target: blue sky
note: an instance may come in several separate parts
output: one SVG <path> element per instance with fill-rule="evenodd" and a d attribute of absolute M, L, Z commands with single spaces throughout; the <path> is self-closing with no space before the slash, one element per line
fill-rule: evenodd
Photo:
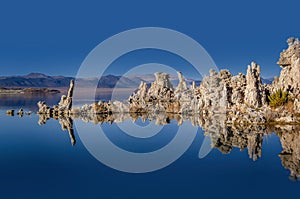
<path fill-rule="evenodd" d="M 75 76 L 82 62 L 89 52 L 102 41 L 115 34 L 129 29 L 149 26 L 170 28 L 186 34 L 200 43 L 212 57 L 219 68 L 227 68 L 234 73 L 246 71 L 246 66 L 253 60 L 262 66 L 263 77 L 271 77 L 278 74 L 280 69 L 276 64 L 280 53 L 286 46 L 286 39 L 291 36 L 300 37 L 299 13 L 300 5 L 299 1 L 259 1 L 255 0 L 249 1 L 161 1 L 154 0 L 148 1 L 60 1 L 23 1 L 6 0 L 0 2 L 0 75 L 26 74 L 32 72 L 40 72 L 52 75 L 64 75 Z M 109 73 L 120 74 L 122 70 L 112 68 Z M 125 63 L 119 63 L 125 72 L 130 64 Z"/>

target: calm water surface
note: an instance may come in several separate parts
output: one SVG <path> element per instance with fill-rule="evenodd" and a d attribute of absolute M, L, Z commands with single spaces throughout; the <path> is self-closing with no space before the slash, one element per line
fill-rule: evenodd
<path fill-rule="evenodd" d="M 78 122 L 86 126 L 86 136 L 80 136 L 76 128 L 74 126 L 74 135 L 77 141 L 75 145 L 71 146 L 70 137 L 67 131 L 63 131 L 58 121 L 53 119 L 48 120 L 46 124 L 41 126 L 38 123 L 38 116 L 34 114 L 20 118 L 19 116 L 10 117 L 5 114 L 6 109 L 17 109 L 22 106 L 25 110 L 33 110 L 36 98 L 18 99 L 0 98 L 0 124 L 1 128 L 0 135 L 0 198 L 82 198 L 227 198 L 286 198 L 299 197 L 300 189 L 300 182 L 289 179 L 290 171 L 284 168 L 279 155 L 282 149 L 279 137 L 274 134 L 263 135 L 262 150 L 262 157 L 255 161 L 249 158 L 247 149 L 241 151 L 237 148 L 232 149 L 229 154 L 221 154 L 220 149 L 214 148 L 205 158 L 199 159 L 199 151 L 205 136 L 202 130 L 198 128 L 196 136 L 187 151 L 177 160 L 164 168 L 148 173 L 134 173 L 122 172 L 107 166 L 99 161 L 89 152 L 84 143 L 93 133 L 88 130 L 93 127 L 102 128 L 107 138 L 118 147 L 134 153 L 144 153 L 159 150 L 174 139 L 178 130 L 177 122 L 172 120 L 168 125 L 163 126 L 159 133 L 149 138 L 136 138 L 121 131 L 119 126 L 115 123 L 111 124 L 107 123 L 98 124 Z M 141 126 L 149 124 L 149 120 L 144 123 L 139 119 L 134 123 Z M 55 104 L 59 98 L 47 98 Z"/>

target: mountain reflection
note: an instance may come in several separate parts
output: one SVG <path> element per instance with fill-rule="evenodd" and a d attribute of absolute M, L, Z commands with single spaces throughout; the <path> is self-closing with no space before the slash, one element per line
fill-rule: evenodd
<path fill-rule="evenodd" d="M 11 94 L 1 94 L 0 107 L 6 109 L 6 107 L 15 108 L 25 107 L 30 110 L 33 111 L 37 111 L 37 107 L 36 105 L 38 101 L 45 100 L 47 104 L 51 105 L 58 104 L 56 103 L 60 100 L 61 94 L 61 93 L 52 94 L 42 93 L 35 93 L 33 94 L 29 93 L 25 93 L 21 95 Z"/>
<path fill-rule="evenodd" d="M 251 126 L 228 126 L 225 122 L 224 118 L 227 118 L 223 115 L 215 115 L 214 119 L 210 120 L 203 120 L 201 116 L 197 115 L 183 115 L 167 113 L 147 114 L 149 113 L 124 113 L 122 114 L 103 114 L 85 115 L 77 114 L 70 117 L 60 116 L 55 116 L 51 117 L 47 115 L 39 115 L 39 119 L 38 123 L 41 125 L 46 124 L 47 120 L 52 118 L 60 122 L 62 130 L 67 130 L 69 134 L 70 140 L 72 145 L 75 145 L 76 141 L 73 126 L 73 119 L 79 119 L 91 123 L 97 124 L 108 123 L 120 123 L 125 120 L 130 119 L 134 122 L 140 118 L 143 122 L 147 121 L 155 121 L 155 125 L 164 125 L 169 124 L 171 120 L 175 120 L 179 126 L 185 121 L 190 121 L 193 126 L 198 126 L 202 128 L 204 132 L 204 135 L 210 137 L 211 143 L 211 147 L 217 149 L 224 154 L 229 154 L 234 148 L 238 148 L 242 151 L 247 149 L 249 158 L 255 161 L 262 157 L 262 145 L 264 136 L 269 134 L 274 133 L 279 137 L 283 151 L 279 154 L 283 167 L 290 171 L 290 179 L 295 180 L 300 179 L 300 126 L 294 125 L 286 125 L 282 126 L 278 125 L 272 126 L 255 125 Z"/>

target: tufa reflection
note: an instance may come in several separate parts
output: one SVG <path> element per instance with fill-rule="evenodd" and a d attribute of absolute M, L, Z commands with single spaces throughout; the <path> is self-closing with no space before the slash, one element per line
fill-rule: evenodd
<path fill-rule="evenodd" d="M 176 121 L 179 126 L 185 121 L 190 121 L 193 126 L 198 126 L 202 128 L 204 132 L 204 135 L 210 137 L 211 143 L 211 147 L 217 149 L 224 154 L 230 154 L 234 148 L 238 148 L 242 151 L 247 149 L 249 158 L 255 161 L 262 157 L 262 145 L 264 137 L 274 132 L 280 139 L 281 145 L 283 149 L 279 156 L 284 167 L 290 171 L 290 179 L 295 180 L 300 179 L 300 126 L 296 125 L 286 125 L 282 126 L 278 125 L 272 126 L 255 125 L 241 126 L 230 125 L 226 124 L 223 115 L 215 115 L 214 120 L 204 120 L 198 115 L 185 115 L 166 113 L 151 114 L 147 113 L 129 113 L 117 114 L 103 114 L 85 115 L 77 114 L 69 117 L 63 116 L 52 116 L 43 114 L 39 116 L 39 124 L 41 125 L 45 124 L 51 118 L 57 120 L 61 125 L 62 130 L 67 130 L 70 137 L 71 144 L 75 146 L 76 140 L 73 127 L 73 119 L 79 119 L 88 123 L 100 124 L 107 123 L 111 124 L 114 123 L 121 123 L 129 118 L 134 122 L 140 118 L 143 122 L 150 121 L 155 121 L 156 125 L 168 125 L 172 120 Z"/>

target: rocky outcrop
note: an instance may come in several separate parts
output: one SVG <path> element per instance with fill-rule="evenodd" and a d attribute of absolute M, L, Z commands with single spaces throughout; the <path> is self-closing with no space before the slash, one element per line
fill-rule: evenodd
<path fill-rule="evenodd" d="M 299 39 L 295 38 L 290 38 L 287 40 L 288 46 L 288 48 L 280 53 L 280 57 L 278 63 L 282 69 L 279 77 L 275 79 L 272 85 L 272 91 L 276 90 L 281 89 L 288 92 L 289 94 L 290 99 L 293 99 L 293 110 L 295 111 L 299 111 L 300 109 L 300 46 Z"/>
<path fill-rule="evenodd" d="M 131 112 L 145 112 L 146 110 L 147 105 L 146 102 L 146 100 L 148 104 L 149 103 L 153 101 L 151 100 L 155 100 L 147 96 L 147 94 L 148 90 L 147 85 L 145 82 L 141 82 L 139 87 L 136 93 L 131 95 L 128 100 L 129 104 L 130 113 Z"/>
<path fill-rule="evenodd" d="M 215 71 L 210 71 L 210 76 L 204 77 L 202 82 L 199 88 L 197 88 L 198 97 L 200 100 L 200 108 L 219 107 L 225 108 L 239 107 L 244 105 L 255 108 L 260 107 L 266 102 L 261 100 L 265 94 L 261 80 L 260 73 L 260 66 L 253 62 L 248 67 L 246 76 L 240 73 L 236 76 L 232 76 L 228 70 L 222 70 L 218 73 Z"/>
<path fill-rule="evenodd" d="M 146 83 L 142 82 L 141 83 L 137 91 L 130 96 L 128 100 L 129 104 L 129 112 L 156 112 L 179 113 L 183 113 L 185 101 L 186 102 L 190 103 L 192 98 L 193 98 L 192 91 L 188 88 L 183 76 L 179 71 L 178 73 L 179 83 L 175 90 L 173 86 L 169 80 L 169 75 L 165 73 L 155 73 L 155 80 L 148 89 Z"/>
<path fill-rule="evenodd" d="M 266 111 L 268 90 L 267 86 L 262 84 L 260 74 L 260 66 L 253 62 L 248 67 L 246 76 L 240 73 L 233 77 L 228 70 L 222 70 L 219 72 L 211 70 L 209 76 L 204 77 L 199 87 L 194 84 L 190 86 L 187 85 L 181 72 L 178 72 L 179 83 L 175 89 L 169 80 L 169 75 L 165 73 L 155 73 L 156 80 L 149 87 L 145 82 L 141 82 L 139 88 L 129 98 L 127 103 L 120 102 L 116 101 L 112 102 L 100 102 L 78 108 L 72 109 L 71 114 L 83 114 L 87 115 L 96 114 L 125 113 L 129 112 L 134 113 L 173 113 L 185 115 L 189 115 L 198 114 L 206 120 L 212 120 L 215 114 L 220 115 L 224 115 L 227 124 L 261 124 L 267 122 Z M 44 109 L 49 112 L 49 108 L 40 104 L 40 109 Z M 60 105 L 64 103 L 65 100 L 63 96 Z"/>
<path fill-rule="evenodd" d="M 69 89 L 67 95 L 68 96 L 62 95 L 61 98 L 60 102 L 56 105 L 52 107 L 47 106 L 47 104 L 43 101 L 39 101 L 37 105 L 38 105 L 38 114 L 46 114 L 51 116 L 54 115 L 58 116 L 59 115 L 69 115 L 72 107 L 72 101 L 74 85 L 74 80 L 71 80 L 70 83 Z"/>
<path fill-rule="evenodd" d="M 256 63 L 252 62 L 248 69 L 246 76 L 240 73 L 233 77 L 228 70 L 222 70 L 218 73 L 215 71 L 210 71 L 210 76 L 204 77 L 199 89 L 197 87 L 195 92 L 197 96 L 199 110 L 203 112 L 205 117 L 213 117 L 214 114 L 219 113 L 226 114 L 226 122 L 230 124 L 235 123 L 242 123 L 246 124 L 257 123 L 265 123 L 266 119 L 262 110 L 256 108 L 259 108 L 266 104 L 266 100 L 262 100 L 267 95 L 261 82 L 260 75 L 260 71 L 259 67 Z"/>
<path fill-rule="evenodd" d="M 173 86 L 170 82 L 169 79 L 169 75 L 165 73 L 157 72 L 155 75 L 156 80 L 153 82 L 147 92 L 147 96 L 146 99 L 143 99 L 147 102 L 167 102 L 171 100 L 174 96 L 174 90 Z"/>
<path fill-rule="evenodd" d="M 224 112 L 224 110 L 226 114 L 227 103 L 228 105 L 228 98 L 227 87 L 225 82 L 231 77 L 231 75 L 228 70 L 224 70 L 219 73 L 213 70 L 210 70 L 210 75 L 203 78 L 203 79 L 198 89 L 197 87 L 195 92 L 197 95 L 198 103 L 198 107 L 196 107 L 203 111 L 205 112 L 216 113 Z"/>
<path fill-rule="evenodd" d="M 14 116 L 14 110 L 7 110 L 6 113 L 8 116 Z"/>
<path fill-rule="evenodd" d="M 175 94 L 180 94 L 184 92 L 188 89 L 186 82 L 181 72 L 177 71 L 179 72 L 177 72 L 179 81 L 178 85 L 175 90 Z"/>
<path fill-rule="evenodd" d="M 252 62 L 251 65 L 248 65 L 247 73 L 246 78 L 245 100 L 245 103 L 250 106 L 257 108 L 262 106 L 262 84 L 260 74 L 260 66 L 258 65 L 254 62 Z"/>
<path fill-rule="evenodd" d="M 282 88 L 291 92 L 295 94 L 299 94 L 300 84 L 300 44 L 298 39 L 293 38 L 289 38 L 287 41 L 288 45 L 287 49 L 280 53 L 280 57 L 278 62 L 277 62 L 281 67 L 282 69 L 278 80 L 274 86 L 274 87 L 278 88 Z"/>
<path fill-rule="evenodd" d="M 234 106 L 235 105 L 242 104 L 244 103 L 245 91 L 247 83 L 245 74 L 239 73 L 238 75 L 231 77 L 230 82 L 230 88 L 227 88 L 228 103 L 230 107 Z"/>
<path fill-rule="evenodd" d="M 73 88 L 74 90 L 74 80 L 71 80 L 70 83 L 69 89 L 67 95 L 68 96 L 62 95 L 62 96 L 60 101 L 58 105 L 58 110 L 60 111 L 71 110 L 72 106 Z"/>
<path fill-rule="evenodd" d="M 268 85 L 262 84 L 259 65 L 253 62 L 248 66 L 246 75 L 240 73 L 234 76 L 227 70 L 222 70 L 219 72 L 211 70 L 210 75 L 204 77 L 199 87 L 194 84 L 188 86 L 182 73 L 178 71 L 178 78 L 179 82 L 176 88 L 171 84 L 168 74 L 160 72 L 155 73 L 155 80 L 149 87 L 145 82 L 141 82 L 139 88 L 129 98 L 127 102 L 112 101 L 106 102 L 102 101 L 81 107 L 72 109 L 72 96 L 74 84 L 73 79 L 70 83 L 70 88 L 67 96 L 63 95 L 58 105 L 53 107 L 49 107 L 43 102 L 38 102 L 39 110 L 39 114 L 66 115 L 72 114 L 85 116 L 89 115 L 98 114 L 127 113 L 146 113 L 150 114 L 165 113 L 172 113 L 184 115 L 191 115 L 198 114 L 205 120 L 212 120 L 216 115 L 224 117 L 227 124 L 241 125 L 258 124 L 262 124 L 267 122 L 294 123 L 300 121 L 296 114 L 285 114 L 285 111 L 271 110 L 268 106 L 268 97 L 273 90 L 284 87 L 287 91 L 291 93 L 294 100 L 292 110 L 295 111 L 300 107 L 300 94 L 299 90 L 300 80 L 300 47 L 299 40 L 291 38 L 288 40 L 289 48 L 281 53 L 279 63 L 283 67 L 280 77 L 274 81 L 272 85 Z M 270 110 L 277 114 L 269 114 Z M 276 115 L 276 118 L 269 117 Z"/>

